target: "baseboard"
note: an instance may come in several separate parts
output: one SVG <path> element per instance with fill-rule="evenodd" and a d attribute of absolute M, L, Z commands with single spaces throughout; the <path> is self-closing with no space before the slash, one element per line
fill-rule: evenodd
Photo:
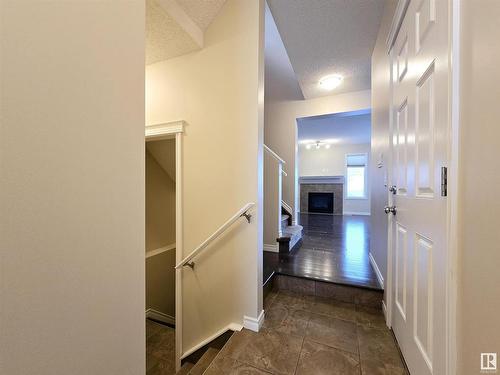
<path fill-rule="evenodd" d="M 263 251 L 274 252 L 278 253 L 279 251 L 279 247 L 278 243 L 274 244 L 264 244 L 263 247 Z"/>
<path fill-rule="evenodd" d="M 264 311 L 263 309 L 257 318 L 247 317 L 249 316 L 244 316 L 243 326 L 245 328 L 255 332 L 259 332 L 264 320 Z"/>
<path fill-rule="evenodd" d="M 171 325 L 175 325 L 175 317 L 172 316 L 156 310 L 150 308 L 146 310 L 146 318 L 148 318 Z"/>
<path fill-rule="evenodd" d="M 384 279 L 376 262 L 371 253 L 370 251 L 369 256 L 369 260 L 376 274 L 379 284 L 382 289 L 384 289 Z"/>
<path fill-rule="evenodd" d="M 183 359 L 187 357 L 198 350 L 211 342 L 229 330 L 234 331 L 240 331 L 244 327 L 241 325 L 236 323 L 232 323 L 217 332 L 191 348 L 182 354 L 181 359 Z"/>
<path fill-rule="evenodd" d="M 387 326 L 387 308 L 384 300 L 382 300 L 382 308 L 386 324 Z"/>
<path fill-rule="evenodd" d="M 151 250 L 146 252 L 146 258 L 149 258 L 156 255 L 163 253 L 167 251 L 173 250 L 176 248 L 176 244 L 174 243 L 157 249 Z"/>
<path fill-rule="evenodd" d="M 349 211 L 345 211 L 344 210 L 343 215 L 355 216 L 357 215 L 364 216 L 369 216 L 372 214 L 369 212 L 355 212 Z"/>

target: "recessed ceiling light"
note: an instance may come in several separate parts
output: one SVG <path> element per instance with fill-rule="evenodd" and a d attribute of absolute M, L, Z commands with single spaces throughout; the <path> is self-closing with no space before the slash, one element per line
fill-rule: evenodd
<path fill-rule="evenodd" d="M 328 90 L 332 90 L 339 86 L 344 78 L 342 76 L 337 74 L 332 74 L 334 75 L 329 75 L 324 77 L 320 79 L 319 84 L 323 89 Z"/>

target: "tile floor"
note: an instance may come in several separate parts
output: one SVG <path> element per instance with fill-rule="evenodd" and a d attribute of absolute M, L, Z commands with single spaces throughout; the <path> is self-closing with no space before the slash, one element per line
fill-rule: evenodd
<path fill-rule="evenodd" d="M 165 325 L 159 324 L 147 319 L 146 320 L 146 371 L 147 375 L 168 375 L 175 374 L 175 330 Z"/>
<path fill-rule="evenodd" d="M 402 375 L 407 373 L 392 335 L 385 325 L 382 311 L 378 309 L 340 302 L 316 296 L 308 296 L 286 291 L 270 292 L 265 302 L 266 317 L 261 331 L 257 333 L 245 329 L 234 334 L 205 373 L 209 375 L 238 374 L 268 374 L 355 375 Z"/>

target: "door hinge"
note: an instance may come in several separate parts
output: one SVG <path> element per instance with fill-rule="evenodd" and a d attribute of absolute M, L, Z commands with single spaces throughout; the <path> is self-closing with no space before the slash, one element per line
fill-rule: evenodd
<path fill-rule="evenodd" d="M 447 177 L 448 179 L 447 172 L 447 167 L 441 167 L 441 196 L 446 197 L 447 195 Z"/>

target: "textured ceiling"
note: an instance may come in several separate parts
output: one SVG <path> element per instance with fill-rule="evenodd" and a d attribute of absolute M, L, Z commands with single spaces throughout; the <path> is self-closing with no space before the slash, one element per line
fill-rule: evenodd
<path fill-rule="evenodd" d="M 188 33 L 168 14 L 164 10 L 156 0 L 146 0 L 146 65 L 185 54 L 193 51 L 199 49 L 198 45 Z"/>
<path fill-rule="evenodd" d="M 227 0 L 177 0 L 177 2 L 184 10 L 189 17 L 204 31 L 209 26 L 220 10 L 226 1 Z"/>
<path fill-rule="evenodd" d="M 318 140 L 335 139 L 335 144 L 358 144 L 371 142 L 371 116 L 369 111 L 360 111 L 356 113 L 346 113 L 312 117 L 302 118 L 298 120 L 298 137 L 299 141 L 309 140 L 316 141 Z"/>
<path fill-rule="evenodd" d="M 146 65 L 179 56 L 200 49 L 200 45 L 196 41 L 181 25 L 175 17 L 167 12 L 161 5 L 162 1 L 169 4 L 174 3 L 177 8 L 189 18 L 191 22 L 203 32 L 207 28 L 217 15 L 226 0 L 177 0 L 173 1 L 153 0 L 146 0 Z"/>
<path fill-rule="evenodd" d="M 371 82 L 371 56 L 379 27 L 383 10 L 384 0 L 267 0 L 295 72 L 305 99 L 341 93 L 369 89 Z M 320 78 L 330 74 L 340 74 L 344 76 L 344 80 L 341 85 L 332 91 L 325 91 L 319 87 L 318 82 Z"/>

